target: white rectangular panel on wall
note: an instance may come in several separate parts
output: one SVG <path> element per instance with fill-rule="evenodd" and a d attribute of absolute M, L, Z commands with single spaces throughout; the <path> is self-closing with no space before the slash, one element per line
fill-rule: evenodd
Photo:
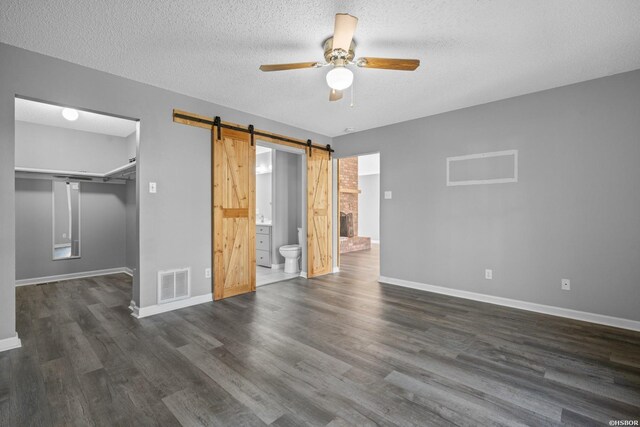
<path fill-rule="evenodd" d="M 501 151 L 450 157 L 446 158 L 446 180 L 447 186 L 453 186 L 506 183 L 513 183 L 518 182 L 518 150 L 506 150 Z"/>

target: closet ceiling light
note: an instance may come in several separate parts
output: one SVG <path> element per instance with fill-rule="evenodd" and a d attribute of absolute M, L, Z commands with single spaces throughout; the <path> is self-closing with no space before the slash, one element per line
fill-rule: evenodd
<path fill-rule="evenodd" d="M 68 108 L 64 108 L 62 111 L 62 115 L 66 120 L 70 121 L 74 121 L 78 119 L 79 115 L 78 111 L 74 109 Z"/>

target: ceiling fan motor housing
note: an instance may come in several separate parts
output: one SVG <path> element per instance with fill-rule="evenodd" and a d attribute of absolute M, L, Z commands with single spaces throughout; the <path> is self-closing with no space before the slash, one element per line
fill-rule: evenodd
<path fill-rule="evenodd" d="M 323 45 L 324 51 L 324 55 L 326 62 L 331 63 L 339 59 L 340 59 L 348 63 L 352 61 L 355 57 L 355 52 L 356 44 L 354 40 L 352 40 L 348 52 L 346 52 L 342 49 L 333 49 L 333 36 L 324 41 Z"/>

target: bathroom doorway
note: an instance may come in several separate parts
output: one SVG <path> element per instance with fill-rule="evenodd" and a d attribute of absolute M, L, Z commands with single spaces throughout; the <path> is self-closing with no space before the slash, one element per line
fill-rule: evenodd
<path fill-rule="evenodd" d="M 258 140 L 256 144 L 256 287 L 299 277 L 306 277 L 306 225 L 306 165 L 305 150 Z"/>
<path fill-rule="evenodd" d="M 338 264 L 341 271 L 347 270 L 367 275 L 367 278 L 377 279 L 379 275 L 380 249 L 380 153 L 374 153 L 339 159 L 338 163 L 338 237 L 339 259 Z"/>

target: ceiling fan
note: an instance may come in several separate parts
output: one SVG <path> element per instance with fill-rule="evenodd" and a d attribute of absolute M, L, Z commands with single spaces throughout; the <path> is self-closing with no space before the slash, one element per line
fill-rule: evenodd
<path fill-rule="evenodd" d="M 350 87 L 353 82 L 353 72 L 346 66 L 353 65 L 363 68 L 371 68 L 409 71 L 413 71 L 420 65 L 420 61 L 416 59 L 401 59 L 366 57 L 355 59 L 355 50 L 356 44 L 353 39 L 358 20 L 357 18 L 348 14 L 338 13 L 335 17 L 334 35 L 323 42 L 325 62 L 309 62 L 282 64 L 261 65 L 260 70 L 264 72 L 311 68 L 332 67 L 326 76 L 326 80 L 331 90 L 329 100 L 334 101 L 341 99 L 343 95 L 342 91 Z"/>

